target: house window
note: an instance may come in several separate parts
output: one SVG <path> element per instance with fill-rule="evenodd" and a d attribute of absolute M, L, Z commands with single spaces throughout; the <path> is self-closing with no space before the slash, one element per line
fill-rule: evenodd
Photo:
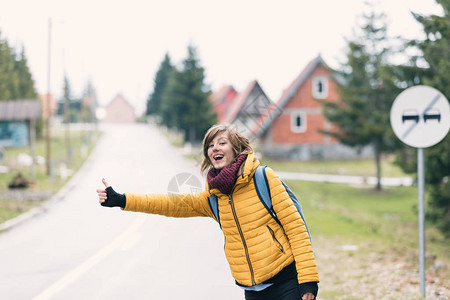
<path fill-rule="evenodd" d="M 306 115 L 304 112 L 296 112 L 291 114 L 291 128 L 292 132 L 296 133 L 300 133 L 305 132 L 307 128 L 307 124 Z"/>
<path fill-rule="evenodd" d="M 325 77 L 314 77 L 312 80 L 312 94 L 314 98 L 319 99 L 324 99 L 328 97 L 328 79 Z"/>

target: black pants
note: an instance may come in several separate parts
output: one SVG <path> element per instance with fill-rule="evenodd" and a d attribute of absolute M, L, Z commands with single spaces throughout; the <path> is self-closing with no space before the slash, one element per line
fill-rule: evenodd
<path fill-rule="evenodd" d="M 297 277 L 283 282 L 275 284 L 263 290 L 258 292 L 254 291 L 245 291 L 245 299 L 248 300 L 300 300 L 301 298 L 298 281 L 297 282 Z"/>

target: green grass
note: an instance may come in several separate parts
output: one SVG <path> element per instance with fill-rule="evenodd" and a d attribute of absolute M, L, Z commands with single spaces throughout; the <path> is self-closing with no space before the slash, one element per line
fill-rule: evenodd
<path fill-rule="evenodd" d="M 379 251 L 414 252 L 418 250 L 417 233 L 417 187 L 395 187 L 385 188 L 382 192 L 377 192 L 371 187 L 362 187 L 358 188 L 347 185 L 339 184 L 295 181 L 286 181 L 294 193 L 299 196 L 312 237 L 319 235 L 337 241 L 341 244 L 357 244 L 370 245 Z M 450 264 L 450 243 L 430 224 L 426 224 L 426 244 L 428 255 L 434 255 Z"/>
<path fill-rule="evenodd" d="M 13 218 L 30 209 L 34 207 L 35 203 L 28 201 L 18 203 L 14 201 L 1 200 L 0 205 L 0 223 L 9 219 Z"/>
<path fill-rule="evenodd" d="M 354 160 L 345 160 L 297 161 L 291 161 L 284 159 L 270 159 L 265 157 L 260 160 L 261 164 L 269 166 L 276 171 L 291 172 L 322 174 L 342 175 L 353 176 L 366 176 L 364 177 L 376 176 L 376 168 L 374 159 Z M 415 174 L 407 174 L 402 171 L 401 168 L 394 164 L 392 157 L 384 157 L 381 162 L 381 173 L 382 177 L 413 177 Z M 201 149 L 197 149 L 193 151 L 193 153 L 184 155 L 187 159 L 192 159 L 198 162 L 203 159 Z"/>
<path fill-rule="evenodd" d="M 352 160 L 312 161 L 291 161 L 279 159 L 274 159 L 264 158 L 260 161 L 263 165 L 267 165 L 277 171 L 295 172 L 310 173 L 325 174 L 371 176 L 376 176 L 376 170 L 375 161 L 371 159 Z M 397 166 L 393 162 L 393 157 L 386 157 L 382 159 L 381 170 L 383 177 L 396 177 L 411 176 L 406 174 Z"/>
<path fill-rule="evenodd" d="M 61 163 L 65 163 L 69 169 L 73 171 L 73 175 L 80 168 L 94 146 L 94 141 L 98 140 L 99 132 L 87 131 L 70 131 L 70 143 L 72 151 L 72 158 L 69 160 L 68 152 L 65 141 L 65 131 L 61 130 L 53 129 L 51 133 L 51 157 L 54 167 L 54 174 L 51 179 L 47 174 L 46 165 L 35 165 L 35 177 L 32 179 L 30 167 L 18 166 L 14 159 L 21 153 L 31 154 L 29 147 L 13 148 L 7 148 L 5 152 L 5 156 L 2 164 L 10 167 L 10 172 L 5 174 L 0 173 L 0 223 L 16 216 L 34 207 L 49 198 L 48 196 L 59 190 L 70 178 L 70 177 L 64 179 L 59 176 L 58 171 Z M 10 194 L 8 194 L 8 185 L 11 181 L 19 172 L 33 182 L 32 186 L 21 193 L 21 199 L 10 199 Z M 36 140 L 35 149 L 36 156 L 41 156 L 46 157 L 46 146 L 45 139 Z M 83 143 L 87 149 L 86 156 L 82 154 Z M 30 197 L 37 194 L 41 195 L 38 197 Z"/>

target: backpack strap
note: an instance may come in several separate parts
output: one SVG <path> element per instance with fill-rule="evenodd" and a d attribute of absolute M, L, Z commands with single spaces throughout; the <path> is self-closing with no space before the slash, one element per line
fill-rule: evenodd
<path fill-rule="evenodd" d="M 299 201 L 295 195 L 289 187 L 282 181 L 282 183 L 286 191 L 289 195 L 301 217 L 304 223 L 310 240 L 311 240 L 311 236 L 305 219 L 301 205 Z"/>
<path fill-rule="evenodd" d="M 269 213 L 275 220 L 278 224 L 282 226 L 273 208 L 272 199 L 270 193 L 270 188 L 266 174 L 265 170 L 266 166 L 258 166 L 255 172 L 254 178 L 255 188 L 257 192 L 258 196 L 265 207 Z M 298 211 L 305 225 L 308 235 L 311 241 L 311 236 L 307 225 L 300 202 L 290 188 L 282 181 L 281 181 L 286 191 L 290 197 Z"/>
<path fill-rule="evenodd" d="M 266 174 L 265 170 L 266 166 L 258 166 L 253 177 L 254 181 L 255 189 L 260 200 L 269 213 L 281 227 L 281 224 L 273 208 L 272 200 L 270 192 L 270 188 Z M 215 194 L 211 194 L 208 198 L 208 202 L 211 210 L 221 229 L 221 227 L 219 212 L 218 199 Z M 302 208 L 298 200 L 294 194 L 286 184 L 282 182 L 283 185 L 300 214 L 301 217 L 306 227 L 309 236 L 310 236 L 308 228 L 303 213 Z"/>
<path fill-rule="evenodd" d="M 269 213 L 275 220 L 280 226 L 281 223 L 276 215 L 272 204 L 272 200 L 270 192 L 270 189 L 265 170 L 266 166 L 258 166 L 253 177 L 256 191 L 259 198 Z"/>
<path fill-rule="evenodd" d="M 218 199 L 216 195 L 215 194 L 211 194 L 208 198 L 209 205 L 215 217 L 215 218 L 219 224 L 219 225 L 221 229 L 221 226 L 219 214 Z"/>

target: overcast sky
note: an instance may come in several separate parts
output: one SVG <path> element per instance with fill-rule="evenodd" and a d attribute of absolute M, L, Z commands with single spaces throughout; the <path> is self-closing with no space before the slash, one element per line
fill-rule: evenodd
<path fill-rule="evenodd" d="M 105 105 L 121 92 L 135 107 L 139 113 L 144 110 L 146 98 L 153 89 L 154 76 L 166 52 L 170 54 L 173 63 L 179 65 L 187 55 L 187 46 L 191 44 L 197 47 L 201 64 L 206 70 L 206 82 L 215 90 L 226 84 L 231 84 L 239 91 L 243 90 L 249 82 L 257 79 L 271 100 L 276 101 L 283 91 L 302 70 L 310 60 L 320 54 L 331 67 L 336 67 L 342 59 L 345 46 L 345 38 L 351 38 L 357 19 L 364 9 L 363 0 L 317 0 L 313 1 L 299 0 L 266 1 L 262 0 L 229 0 L 225 1 L 205 0 L 129 0 L 125 1 L 83 0 L 72 1 L 50 0 L 0 0 L 0 22 L 1 38 L 6 38 L 13 48 L 19 49 L 24 45 L 29 65 L 39 93 L 45 93 L 47 89 L 49 18 L 52 18 L 51 35 L 51 56 L 50 89 L 58 98 L 62 93 L 62 85 L 64 73 L 68 76 L 74 96 L 80 96 L 89 79 L 94 84 L 100 103 Z M 427 15 L 441 13 L 440 7 L 432 0 L 379 0 L 379 9 L 387 14 L 390 35 L 401 35 L 406 38 L 421 37 L 422 28 L 412 17 L 410 11 Z"/>

